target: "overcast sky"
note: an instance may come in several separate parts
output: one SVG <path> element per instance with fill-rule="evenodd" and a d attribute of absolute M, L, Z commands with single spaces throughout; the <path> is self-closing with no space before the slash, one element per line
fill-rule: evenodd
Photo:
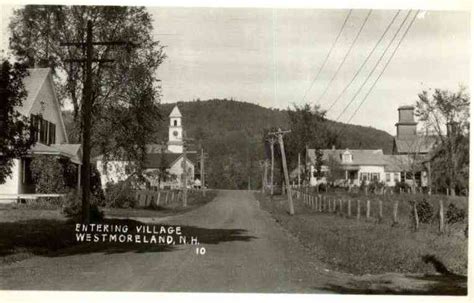
<path fill-rule="evenodd" d="M 154 18 L 155 38 L 166 45 L 167 58 L 159 69 L 158 75 L 162 82 L 162 102 L 185 101 L 195 99 L 230 98 L 259 104 L 266 107 L 282 108 L 306 102 L 316 103 L 345 54 L 369 10 L 354 10 L 325 67 L 304 100 L 304 96 L 326 56 L 348 12 L 344 9 L 333 10 L 323 9 L 217 8 L 164 8 L 148 7 Z M 437 88 L 456 90 L 459 84 L 469 85 L 470 35 L 469 13 L 449 11 L 423 11 L 418 16 L 388 67 L 351 123 L 372 126 L 394 134 L 398 105 L 414 104 L 422 89 Z M 353 76 L 394 16 L 397 10 L 373 10 L 360 36 L 328 91 L 318 104 L 327 109 Z M 363 82 L 408 11 L 403 9 L 370 61 L 350 88 L 328 113 L 330 120 L 338 117 Z M 370 81 L 338 121 L 345 122 L 352 116 L 373 80 Z M 2 45 L 6 45 L 6 24 L 12 7 L 4 7 L 2 22 Z M 378 68 L 371 79 L 376 79 Z M 398 43 L 398 37 L 390 50 Z"/>

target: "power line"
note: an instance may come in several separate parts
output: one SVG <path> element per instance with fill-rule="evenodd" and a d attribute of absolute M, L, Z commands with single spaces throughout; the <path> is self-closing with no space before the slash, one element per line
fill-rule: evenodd
<path fill-rule="evenodd" d="M 363 22 L 351 44 L 345 55 L 343 59 L 340 63 L 336 71 L 328 83 L 325 89 L 318 98 L 317 103 L 320 103 L 321 100 L 325 95 L 329 89 L 331 85 L 337 76 L 346 60 L 351 52 L 355 44 L 358 39 L 368 20 L 373 10 L 369 10 L 369 11 Z"/>
<path fill-rule="evenodd" d="M 330 111 L 336 103 L 337 103 L 347 90 L 357 77 L 369 60 L 386 35 L 401 11 L 402 10 L 398 10 L 396 14 L 395 14 L 383 33 L 380 37 L 379 39 L 361 65 L 350 81 L 344 88 L 341 92 L 333 102 L 327 111 Z"/>
<path fill-rule="evenodd" d="M 348 108 L 353 102 L 361 91 L 372 75 L 391 46 L 400 31 L 407 20 L 411 13 L 411 9 L 407 14 L 402 22 L 394 35 L 382 54 L 379 58 L 366 78 L 362 84 L 363 85 L 360 85 L 358 89 L 354 95 L 346 106 L 336 119 L 336 121 L 340 119 L 340 118 Z"/>
<path fill-rule="evenodd" d="M 340 133 L 348 124 L 357 113 L 361 107 L 363 105 L 378 81 L 381 77 L 385 71 L 391 61 L 408 32 L 412 26 L 420 10 L 418 10 L 413 17 L 410 23 L 403 34 L 388 60 L 385 64 L 382 70 L 376 79 L 373 83 L 369 90 L 366 94 L 354 113 L 353 114 L 348 120 L 344 126 L 344 127 L 338 132 L 337 137 Z"/>
<path fill-rule="evenodd" d="M 346 16 L 344 21 L 328 53 L 325 58 L 316 75 L 313 79 L 310 85 L 306 90 L 302 99 L 302 103 L 305 100 L 308 93 L 311 89 L 319 76 L 322 70 L 326 64 L 340 37 L 343 31 L 352 12 L 352 8 Z"/>

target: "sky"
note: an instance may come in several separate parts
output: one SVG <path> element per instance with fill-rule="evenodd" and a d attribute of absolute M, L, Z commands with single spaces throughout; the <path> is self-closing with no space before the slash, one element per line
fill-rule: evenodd
<path fill-rule="evenodd" d="M 165 51 L 167 58 L 158 70 L 158 77 L 162 82 L 162 99 L 164 103 L 197 99 L 228 98 L 254 103 L 267 107 L 284 109 L 296 105 L 307 103 L 328 109 L 354 75 L 382 34 L 397 11 L 393 10 L 373 10 L 345 62 L 324 96 L 320 97 L 339 66 L 368 13 L 368 9 L 353 9 L 338 41 L 318 77 L 314 80 L 330 49 L 348 13 L 349 9 L 222 8 L 148 7 L 154 21 L 154 38 L 166 46 Z M 408 23 L 404 26 L 378 67 L 359 94 L 355 94 L 368 75 L 409 10 L 402 10 L 385 37 L 352 85 L 327 113 L 328 118 L 360 125 L 371 126 L 395 134 L 395 125 L 398 117 L 397 108 L 402 105 L 415 104 L 419 92 L 432 88 L 457 90 L 460 84 L 468 86 L 470 67 L 470 13 L 463 11 L 421 11 L 384 72 L 362 105 L 363 98 L 397 44 Z M 11 14 L 12 6 L 2 6 L 2 46 L 7 45 L 7 21 Z"/>

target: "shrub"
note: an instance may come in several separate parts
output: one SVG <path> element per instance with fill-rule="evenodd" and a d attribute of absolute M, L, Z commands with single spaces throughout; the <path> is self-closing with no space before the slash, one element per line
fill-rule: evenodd
<path fill-rule="evenodd" d="M 410 186 L 405 182 L 397 181 L 394 188 L 394 192 L 396 193 L 407 192 L 410 188 Z"/>
<path fill-rule="evenodd" d="M 82 213 L 82 197 L 81 193 L 75 190 L 73 190 L 63 197 L 62 196 L 63 203 L 63 207 L 62 211 L 67 217 L 72 218 L 76 220 L 80 220 Z M 103 219 L 103 212 L 101 212 L 98 206 L 98 202 L 94 195 L 91 194 L 90 209 L 90 221 L 93 222 L 99 221 Z"/>
<path fill-rule="evenodd" d="M 126 181 L 121 181 L 117 183 L 108 183 L 105 193 L 105 204 L 107 207 L 118 208 L 130 208 L 135 206 L 136 202 L 133 189 L 130 183 Z"/>
<path fill-rule="evenodd" d="M 46 155 L 38 155 L 32 158 L 31 165 L 31 169 L 32 177 L 34 181 L 35 185 L 35 191 L 38 193 L 66 193 L 68 190 L 66 180 L 68 180 L 67 176 L 69 176 L 68 171 L 66 164 L 55 157 Z"/>
<path fill-rule="evenodd" d="M 421 202 L 417 202 L 416 207 L 417 212 L 420 224 L 421 223 L 431 223 L 434 216 L 433 206 L 425 199 L 424 200 L 423 198 Z M 414 213 L 410 211 L 410 215 L 413 220 Z M 409 201 L 412 207 L 415 201 Z"/>
<path fill-rule="evenodd" d="M 373 193 L 380 190 L 384 187 L 384 183 L 380 181 L 373 181 L 368 184 L 368 192 Z"/>
<path fill-rule="evenodd" d="M 448 206 L 446 214 L 446 221 L 448 224 L 452 224 L 464 221 L 466 217 L 466 213 L 464 209 L 456 207 L 452 202 Z"/>

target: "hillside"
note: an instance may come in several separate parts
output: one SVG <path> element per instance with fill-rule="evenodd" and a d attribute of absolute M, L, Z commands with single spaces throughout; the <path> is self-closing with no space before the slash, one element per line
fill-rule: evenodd
<path fill-rule="evenodd" d="M 264 129 L 275 127 L 288 128 L 288 115 L 286 110 L 270 109 L 251 103 L 229 100 L 208 100 L 205 101 L 180 102 L 179 107 L 183 115 L 183 124 L 187 133 L 187 136 L 194 139 L 194 148 L 198 148 L 200 144 L 209 155 L 206 167 L 208 173 L 207 180 L 210 187 L 225 188 L 248 188 L 249 178 L 252 188 L 257 188 L 261 182 L 261 169 L 258 161 L 264 158 L 264 148 L 262 139 Z M 360 148 L 371 149 L 382 148 L 386 154 L 391 152 L 393 137 L 387 133 L 373 128 L 353 125 L 348 125 L 340 137 L 340 145 L 336 148 Z M 176 103 L 161 104 L 163 116 L 161 126 L 157 131 L 157 137 L 166 142 L 168 137 L 168 115 Z M 72 121 L 71 113 L 66 113 L 65 118 L 68 130 Z M 345 124 L 329 121 L 330 127 L 339 129 Z"/>

